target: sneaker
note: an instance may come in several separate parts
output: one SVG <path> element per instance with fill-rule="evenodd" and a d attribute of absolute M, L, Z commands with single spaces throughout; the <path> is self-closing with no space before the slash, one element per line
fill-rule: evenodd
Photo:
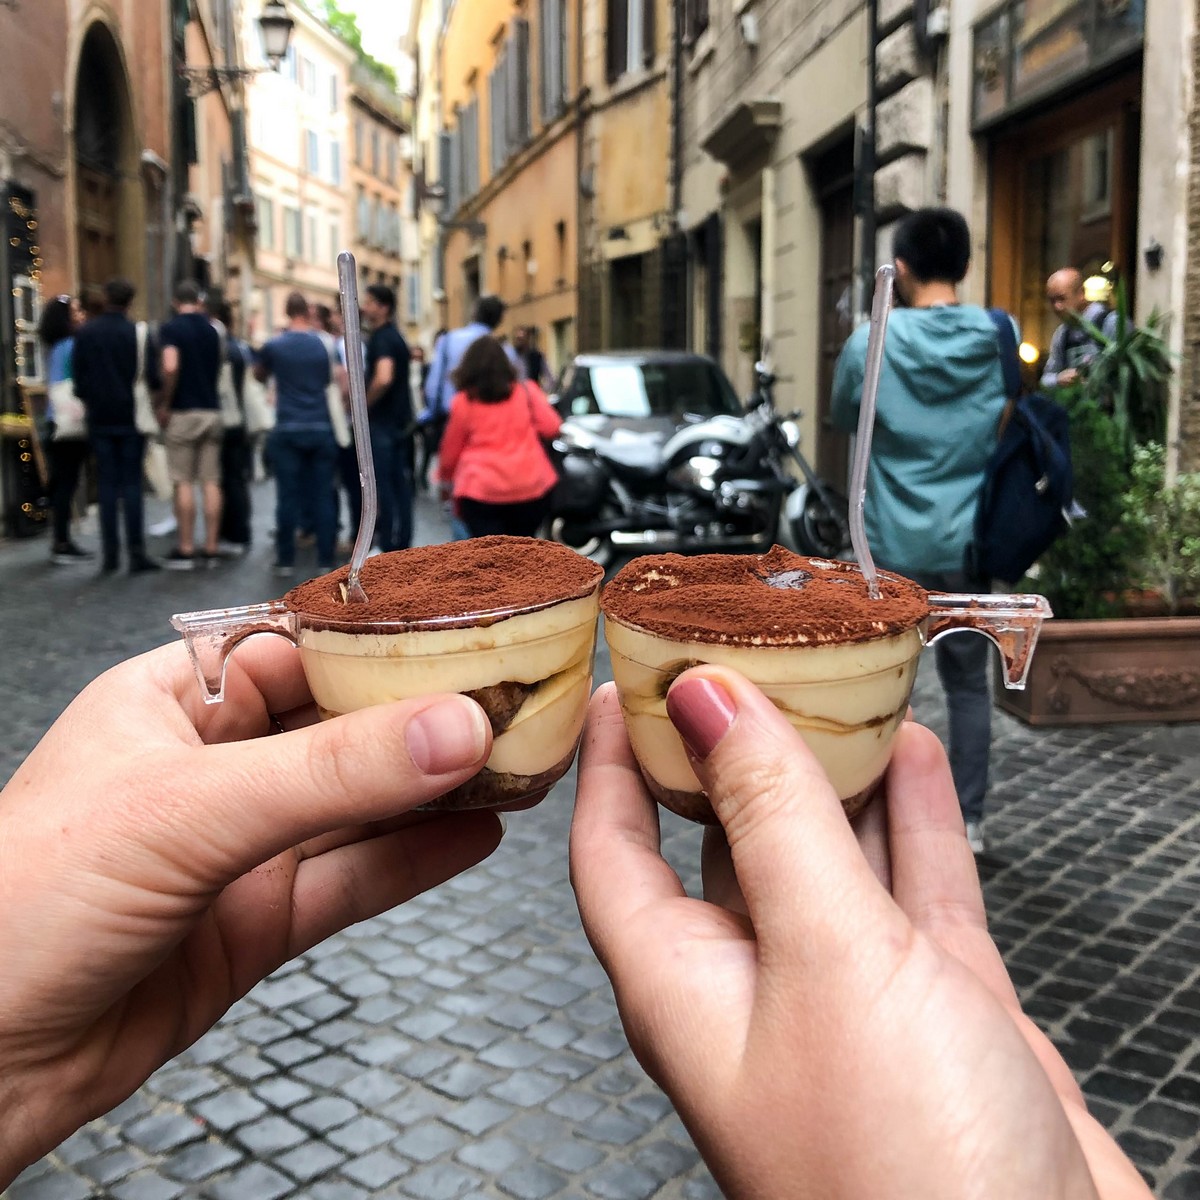
<path fill-rule="evenodd" d="M 189 571 L 195 569 L 195 556 L 190 553 L 184 553 L 176 546 L 167 557 L 165 564 L 168 570 Z"/>
<path fill-rule="evenodd" d="M 143 573 L 156 572 L 162 570 L 162 564 L 146 555 L 143 554 L 133 557 L 129 569 L 129 574 L 139 574 Z"/>
<path fill-rule="evenodd" d="M 244 556 L 248 553 L 250 548 L 249 543 L 238 543 L 226 541 L 219 542 L 218 552 L 223 557 L 240 557 Z"/>
<path fill-rule="evenodd" d="M 205 550 L 196 550 L 195 557 L 197 568 L 208 569 L 212 569 L 216 567 L 227 557 L 218 549 L 216 552 L 209 552 Z"/>
<path fill-rule="evenodd" d="M 276 564 L 273 569 L 273 573 L 276 578 L 289 579 L 294 576 L 294 567 L 280 564 Z"/>
<path fill-rule="evenodd" d="M 149 526 L 148 531 L 152 536 L 167 536 L 175 532 L 178 529 L 176 517 L 170 516 L 162 520 Z"/>
<path fill-rule="evenodd" d="M 977 856 L 981 855 L 985 852 L 986 846 L 981 821 L 966 821 L 966 835 L 968 843 L 973 853 Z"/>
<path fill-rule="evenodd" d="M 62 545 L 53 547 L 51 553 L 51 563 L 55 565 L 76 565 L 93 560 L 95 556 L 90 552 L 85 550 L 71 541 Z"/>

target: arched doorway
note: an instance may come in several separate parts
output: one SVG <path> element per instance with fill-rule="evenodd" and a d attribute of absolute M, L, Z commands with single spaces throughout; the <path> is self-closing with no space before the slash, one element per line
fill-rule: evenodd
<path fill-rule="evenodd" d="M 80 287 L 98 286 L 115 275 L 122 275 L 140 284 L 142 255 L 139 232 L 143 208 L 129 86 L 120 51 L 109 29 L 98 21 L 89 28 L 81 49 L 76 81 L 73 128 L 74 132 L 77 274 Z"/>

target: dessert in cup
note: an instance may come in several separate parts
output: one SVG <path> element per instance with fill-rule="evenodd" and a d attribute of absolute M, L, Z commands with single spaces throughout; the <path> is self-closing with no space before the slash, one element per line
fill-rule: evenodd
<path fill-rule="evenodd" d="M 208 702 L 220 702 L 227 654 L 245 637 L 266 632 L 282 635 L 296 644 L 313 697 L 323 720 L 367 706 L 439 692 L 461 692 L 480 703 L 494 732 L 491 756 L 481 773 L 427 807 L 445 811 L 513 804 L 545 791 L 566 772 L 576 752 L 590 689 L 602 569 L 564 546 L 529 538 L 489 537 L 388 553 L 366 560 L 360 578 L 368 600 L 346 602 L 347 566 L 298 586 L 277 601 L 242 608 L 176 615 L 171 622 L 184 635 Z"/>
<path fill-rule="evenodd" d="M 1043 597 L 931 594 L 905 577 L 879 571 L 879 599 L 870 598 L 867 581 L 857 564 L 801 557 L 777 545 L 764 555 L 646 556 L 629 562 L 604 589 L 602 604 L 615 681 L 632 747 L 648 787 L 662 805 L 689 819 L 710 823 L 716 819 L 665 709 L 670 683 L 687 668 L 703 663 L 726 665 L 746 675 L 785 713 L 825 768 L 849 817 L 859 813 L 874 795 L 887 769 L 894 733 L 904 719 L 922 647 L 952 630 L 970 630 L 990 638 L 1002 652 L 1005 685 L 1022 688 L 1041 623 L 1051 612 Z"/>

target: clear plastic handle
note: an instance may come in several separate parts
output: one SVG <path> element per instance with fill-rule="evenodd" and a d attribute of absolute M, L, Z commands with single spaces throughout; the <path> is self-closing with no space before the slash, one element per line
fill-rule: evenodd
<path fill-rule="evenodd" d="M 284 636 L 295 645 L 297 638 L 294 615 L 282 601 L 277 600 L 268 603 L 232 608 L 177 614 L 171 617 L 171 625 L 182 634 L 202 689 L 205 703 L 213 704 L 223 702 L 226 663 L 230 652 L 244 639 L 255 634 L 268 633 Z"/>
<path fill-rule="evenodd" d="M 1005 668 L 1002 677 L 1005 687 L 1012 690 L 1024 690 L 1033 654 L 1043 621 L 1054 616 L 1045 597 L 1032 594 L 954 594 L 929 593 L 930 612 L 923 627 L 924 644 L 929 645 L 945 634 L 961 630 L 977 632 L 991 640 L 999 649 Z"/>

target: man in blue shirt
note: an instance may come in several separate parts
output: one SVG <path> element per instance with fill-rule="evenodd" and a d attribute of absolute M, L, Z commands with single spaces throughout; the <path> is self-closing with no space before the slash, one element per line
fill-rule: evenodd
<path fill-rule="evenodd" d="M 481 336 L 493 334 L 502 322 L 505 311 L 504 303 L 498 296 L 490 295 L 480 298 L 476 305 L 473 320 L 465 326 L 450 331 L 441 337 L 434 348 L 433 359 L 425 384 L 426 410 L 422 417 L 423 421 L 444 423 L 449 414 L 450 402 L 455 392 L 452 376 L 468 347 Z M 518 373 L 518 378 L 524 378 L 524 368 L 515 350 L 505 343 L 505 351 Z"/>
<path fill-rule="evenodd" d="M 311 327 L 309 303 L 300 292 L 292 292 L 286 300 L 287 329 L 263 345 L 253 373 L 262 382 L 275 378 L 276 422 L 267 443 L 276 480 L 276 576 L 289 579 L 295 571 L 295 529 L 308 503 L 314 516 L 319 574 L 331 571 L 335 563 L 336 509 L 334 486 L 338 449 L 329 412 L 327 388 L 332 379 L 331 359 L 324 343 Z"/>
<path fill-rule="evenodd" d="M 894 238 L 896 290 L 903 305 L 890 316 L 881 371 L 864 517 L 868 541 L 878 563 L 937 591 L 988 592 L 991 581 L 966 577 L 963 564 L 985 471 L 1006 401 L 996 329 L 984 308 L 959 303 L 958 289 L 970 262 L 970 233 L 964 218 L 953 209 L 931 208 L 913 212 L 899 223 Z M 982 818 L 989 773 L 991 698 L 988 673 L 989 644 L 982 636 L 953 633 L 934 646 L 937 669 L 948 699 L 950 760 L 971 848 L 983 852 Z M 852 334 L 838 360 L 833 388 L 832 417 L 838 428 L 855 431 L 862 390 L 868 329 L 865 324 Z"/>

